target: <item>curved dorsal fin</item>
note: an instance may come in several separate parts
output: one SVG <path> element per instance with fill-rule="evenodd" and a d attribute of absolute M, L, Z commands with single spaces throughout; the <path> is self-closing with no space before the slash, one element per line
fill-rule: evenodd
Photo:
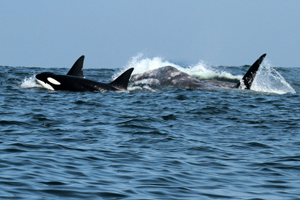
<path fill-rule="evenodd" d="M 133 70 L 135 69 L 133 68 L 131 68 L 127 70 L 123 73 L 117 78 L 112 82 L 109 84 L 113 87 L 119 90 L 127 90 L 127 88 L 129 81 L 131 75 Z"/>
<path fill-rule="evenodd" d="M 244 89 L 250 89 L 255 77 L 258 70 L 266 55 L 267 54 L 263 54 L 263 55 L 259 57 L 249 69 L 242 79 L 240 81 L 237 85 L 236 87 L 238 88 L 239 87 L 241 83 L 240 83 L 242 80 L 244 85 L 246 88 Z"/>
<path fill-rule="evenodd" d="M 68 75 L 80 77 L 84 78 L 82 69 L 83 67 L 84 55 L 82 55 L 74 64 L 67 74 Z"/>

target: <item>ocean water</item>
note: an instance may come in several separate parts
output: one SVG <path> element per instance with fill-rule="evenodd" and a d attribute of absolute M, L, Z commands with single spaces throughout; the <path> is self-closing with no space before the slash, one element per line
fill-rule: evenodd
<path fill-rule="evenodd" d="M 62 69 L 50 68 L 1 66 L 0 81 L 0 199 L 228 199 L 300 199 L 300 117 L 299 82 L 300 68 L 275 68 L 264 62 L 253 86 L 253 90 L 222 89 L 218 91 L 189 90 L 154 86 L 146 82 L 140 84 L 130 83 L 128 93 L 107 92 L 103 93 L 84 92 L 50 91 L 42 88 L 34 82 L 34 75 L 46 71 L 63 74 L 68 73 L 69 65 Z M 122 69 L 85 69 L 84 74 L 86 78 L 102 82 L 109 82 L 128 67 L 135 67 L 135 74 L 167 65 L 172 65 L 200 79 L 215 79 L 236 82 L 243 76 L 249 66 L 214 67 L 201 62 L 194 65 L 178 65 L 160 58 L 147 58 L 137 55 Z"/>

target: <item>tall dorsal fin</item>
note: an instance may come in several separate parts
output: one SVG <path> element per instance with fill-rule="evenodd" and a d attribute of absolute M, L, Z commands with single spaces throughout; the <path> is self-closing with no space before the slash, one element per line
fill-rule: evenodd
<path fill-rule="evenodd" d="M 241 82 L 242 81 L 243 81 L 243 85 L 247 88 L 244 89 L 250 89 L 255 77 L 258 70 L 266 55 L 267 54 L 263 54 L 263 55 L 259 57 L 249 69 L 247 72 L 237 85 L 236 87 L 238 88 L 240 86 Z"/>
<path fill-rule="evenodd" d="M 83 64 L 85 56 L 83 54 L 74 64 L 67 74 L 68 75 L 80 77 L 84 78 L 82 68 L 83 68 Z"/>
<path fill-rule="evenodd" d="M 134 69 L 135 68 L 131 68 L 127 70 L 123 73 L 117 78 L 112 82 L 109 84 L 113 87 L 119 90 L 127 90 L 127 88 L 129 81 L 131 75 Z"/>

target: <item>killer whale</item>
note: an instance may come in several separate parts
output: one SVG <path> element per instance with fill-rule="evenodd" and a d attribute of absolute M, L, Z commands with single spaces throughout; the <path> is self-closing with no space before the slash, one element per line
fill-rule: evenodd
<path fill-rule="evenodd" d="M 193 77 L 171 66 L 167 66 L 145 72 L 141 74 L 134 75 L 131 79 L 134 83 L 135 86 L 146 81 L 151 85 L 159 85 L 164 86 L 181 88 L 188 89 L 194 89 L 205 90 L 212 89 L 216 87 L 235 88 L 242 89 L 246 89 L 250 90 L 258 70 L 266 55 L 267 54 L 263 54 L 253 63 L 241 80 L 237 83 L 228 82 L 212 80 L 200 80 Z"/>
<path fill-rule="evenodd" d="M 59 75 L 49 72 L 45 72 L 35 75 L 35 79 L 37 83 L 50 90 L 57 90 L 80 91 L 90 91 L 95 92 L 116 91 L 127 91 L 127 88 L 131 74 L 132 74 L 133 68 L 128 69 L 113 81 L 110 83 L 102 83 L 91 80 L 85 79 L 83 73 L 82 69 L 85 56 L 83 54 L 74 64 L 66 75 Z"/>

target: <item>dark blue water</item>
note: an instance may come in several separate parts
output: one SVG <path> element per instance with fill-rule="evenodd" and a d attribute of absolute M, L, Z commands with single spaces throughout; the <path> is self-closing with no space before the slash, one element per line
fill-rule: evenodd
<path fill-rule="evenodd" d="M 0 199 L 269 199 L 300 199 L 300 119 L 299 80 L 300 70 L 296 68 L 281 68 L 275 69 L 297 93 L 278 94 L 271 91 L 283 89 L 274 88 L 269 92 L 261 92 L 226 90 L 218 92 L 167 88 L 132 87 L 129 93 L 108 92 L 104 93 L 55 91 L 50 91 L 37 87 L 31 79 L 33 75 L 45 71 L 66 74 L 68 69 L 51 69 L 16 67 L 1 67 L 0 78 Z M 119 69 L 89 69 L 84 71 L 85 76 L 90 79 L 105 82 L 111 81 L 111 76 L 120 73 Z M 240 76 L 248 68 L 238 67 L 224 69 L 234 76 Z"/>

